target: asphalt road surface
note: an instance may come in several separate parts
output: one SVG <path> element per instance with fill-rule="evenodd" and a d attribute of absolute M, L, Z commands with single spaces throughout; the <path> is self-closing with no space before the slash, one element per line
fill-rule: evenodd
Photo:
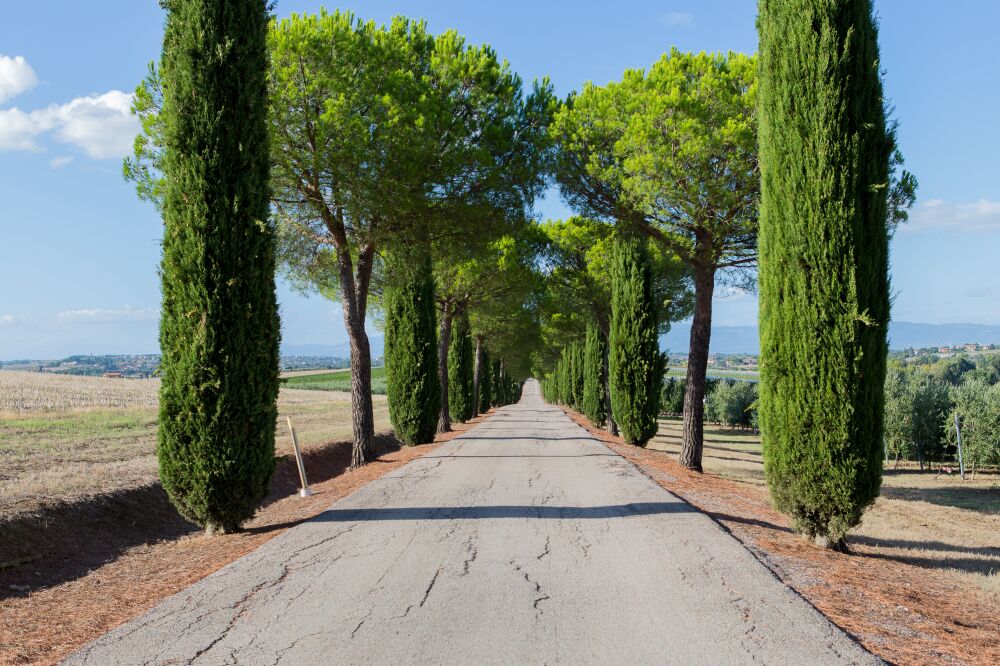
<path fill-rule="evenodd" d="M 540 398 L 537 382 L 527 383 L 522 401 L 432 452 L 358 490 L 315 519 L 294 528 L 69 657 L 72 664 L 441 664 L 827 664 L 880 663 L 786 586 L 713 521 L 664 490 Z"/>

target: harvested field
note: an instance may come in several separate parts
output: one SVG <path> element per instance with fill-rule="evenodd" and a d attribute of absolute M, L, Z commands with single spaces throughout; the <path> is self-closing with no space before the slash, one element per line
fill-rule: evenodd
<path fill-rule="evenodd" d="M 91 409 L 156 409 L 159 381 L 154 379 L 134 380 L 64 375 L 34 372 L 0 371 L 0 418 L 15 416 L 24 417 L 30 415 L 75 412 Z"/>
<path fill-rule="evenodd" d="M 41 381 L 34 380 L 37 373 L 0 372 L 0 379 L 24 396 L 35 396 L 22 404 L 36 407 L 0 417 L 0 519 L 20 513 L 31 512 L 53 503 L 70 503 L 91 496 L 143 487 L 157 481 L 156 442 L 156 396 L 159 380 L 131 380 L 41 375 Z M 349 393 L 282 389 L 279 398 L 279 416 L 276 434 L 276 455 L 291 454 L 291 443 L 285 418 L 291 416 L 303 447 L 348 439 L 352 433 Z M 374 396 L 376 431 L 389 431 L 388 406 L 383 396 Z M 72 399 L 74 385 L 80 387 L 80 397 Z M 121 404 L 120 408 L 109 408 L 108 403 Z"/>

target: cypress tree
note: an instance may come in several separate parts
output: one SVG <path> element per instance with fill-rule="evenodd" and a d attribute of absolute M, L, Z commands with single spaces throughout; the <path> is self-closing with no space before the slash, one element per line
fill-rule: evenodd
<path fill-rule="evenodd" d="M 572 346 L 572 375 L 571 377 L 574 409 L 582 410 L 583 403 L 584 381 L 585 368 L 584 367 L 584 347 L 579 342 L 575 342 Z"/>
<path fill-rule="evenodd" d="M 604 366 L 604 339 L 600 332 L 595 325 L 589 324 L 587 330 L 584 358 L 584 379 L 582 409 L 584 413 L 592 423 L 599 426 L 605 422 L 606 417 L 605 408 L 606 404 Z"/>
<path fill-rule="evenodd" d="M 275 233 L 269 221 L 269 145 L 267 128 L 266 41 L 269 18 L 264 0 L 173 0 L 169 1 L 162 56 L 164 144 L 164 172 L 161 345 L 162 363 L 157 454 L 162 484 L 180 514 L 211 532 L 231 532 L 252 516 L 258 503 L 267 494 L 273 470 L 280 328 L 275 293 Z"/>
<path fill-rule="evenodd" d="M 425 252 L 411 261 L 400 254 L 390 259 L 393 279 L 386 286 L 384 296 L 385 334 L 385 350 L 384 355 L 388 403 L 391 422 L 398 439 L 409 446 L 433 441 L 436 430 L 441 398 L 438 368 L 435 298 L 430 255 Z"/>
<path fill-rule="evenodd" d="M 492 367 L 488 351 L 484 348 L 482 352 L 483 356 L 479 392 L 479 414 L 485 414 L 491 408 L 492 400 Z"/>
<path fill-rule="evenodd" d="M 760 50 L 760 120 L 759 135 L 762 188 L 760 243 L 760 323 L 761 347 L 760 420 L 763 436 L 765 472 L 776 506 L 792 516 L 797 529 L 823 545 L 840 549 L 846 531 L 857 524 L 880 490 L 889 293 L 886 183 L 893 136 L 886 119 L 879 68 L 877 33 L 870 0 L 761 0 L 759 10 Z"/>
<path fill-rule="evenodd" d="M 612 274 L 612 311 L 609 341 L 609 367 L 612 411 L 626 443 L 642 446 L 656 434 L 660 393 L 664 364 L 658 341 L 658 327 L 652 293 L 652 279 L 648 253 L 644 240 L 631 237 L 617 239 Z"/>
<path fill-rule="evenodd" d="M 452 419 L 459 422 L 469 421 L 473 414 L 473 346 L 469 319 L 467 313 L 462 313 L 455 318 L 450 340 L 448 360 L 449 386 L 449 411 Z"/>
<path fill-rule="evenodd" d="M 492 362 L 491 375 L 491 404 L 495 407 L 503 406 L 502 397 L 502 393 L 504 377 L 502 370 L 502 364 L 500 359 L 497 359 Z"/>
<path fill-rule="evenodd" d="M 558 401 L 560 405 L 568 405 L 570 401 L 569 368 L 568 370 L 569 359 L 566 346 L 561 351 L 557 368 L 558 376 Z"/>

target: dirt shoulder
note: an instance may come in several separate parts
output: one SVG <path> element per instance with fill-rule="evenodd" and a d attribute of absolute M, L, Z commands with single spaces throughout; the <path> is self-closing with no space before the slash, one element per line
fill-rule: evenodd
<path fill-rule="evenodd" d="M 53 546 L 43 559 L 0 571 L 0 615 L 4 631 L 0 635 L 0 664 L 52 664 L 111 629 L 138 616 L 162 600 L 246 554 L 295 525 L 321 513 L 335 501 L 387 473 L 433 450 L 439 443 L 457 435 L 484 419 L 487 415 L 467 424 L 456 424 L 454 432 L 440 437 L 433 444 L 400 448 L 390 436 L 381 437 L 379 459 L 360 469 L 349 471 L 350 443 L 340 442 L 313 447 L 307 454 L 306 464 L 314 494 L 306 499 L 297 496 L 297 471 L 292 458 L 283 459 L 273 479 L 271 495 L 244 532 L 210 538 L 180 519 L 170 506 L 161 487 L 154 485 L 56 508 L 49 514 L 18 526 L 24 537 L 45 535 Z"/>
<path fill-rule="evenodd" d="M 780 579 L 875 654 L 892 663 L 922 665 L 1000 663 L 1000 644 L 996 628 L 1000 625 L 1000 604 L 994 596 L 943 573 L 880 556 L 862 546 L 855 546 L 855 554 L 847 555 L 820 549 L 794 535 L 785 516 L 777 512 L 756 489 L 709 474 L 697 474 L 682 467 L 668 453 L 631 446 L 592 425 L 582 415 L 566 410 L 572 419 L 640 469 L 655 482 L 711 516 L 745 546 Z"/>

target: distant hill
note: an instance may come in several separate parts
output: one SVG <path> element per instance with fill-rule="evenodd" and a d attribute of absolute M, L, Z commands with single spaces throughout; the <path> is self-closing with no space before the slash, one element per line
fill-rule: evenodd
<path fill-rule="evenodd" d="M 714 354 L 757 354 L 759 346 L 758 337 L 758 330 L 756 326 L 713 326 L 710 347 L 710 352 Z M 660 337 L 660 344 L 661 348 L 673 354 L 686 354 L 688 350 L 690 334 L 690 323 L 674 323 L 667 334 Z"/>
<path fill-rule="evenodd" d="M 967 343 L 990 344 L 1000 344 L 1000 326 L 956 323 L 942 324 L 932 324 L 905 322 L 893 322 L 890 327 L 890 348 L 897 349 L 943 346 L 952 346 Z"/>
<path fill-rule="evenodd" d="M 896 350 L 912 347 L 919 348 L 925 347 L 950 346 L 973 342 L 981 344 L 1000 344 L 1000 326 L 962 323 L 931 324 L 900 321 L 890 323 L 890 348 Z M 757 354 L 759 350 L 758 330 L 756 326 L 715 326 L 712 331 L 711 353 L 730 354 Z M 673 353 L 683 354 L 687 352 L 690 333 L 690 323 L 678 323 L 673 325 L 670 331 L 660 338 L 661 347 Z"/>
<path fill-rule="evenodd" d="M 318 344 L 303 344 L 299 345 L 287 344 L 281 344 L 281 355 L 287 356 L 334 357 L 346 358 L 350 357 L 350 343 L 346 341 L 341 343 L 332 345 Z M 372 357 L 381 357 L 383 353 L 383 336 L 379 334 L 369 334 L 369 340 Z"/>

